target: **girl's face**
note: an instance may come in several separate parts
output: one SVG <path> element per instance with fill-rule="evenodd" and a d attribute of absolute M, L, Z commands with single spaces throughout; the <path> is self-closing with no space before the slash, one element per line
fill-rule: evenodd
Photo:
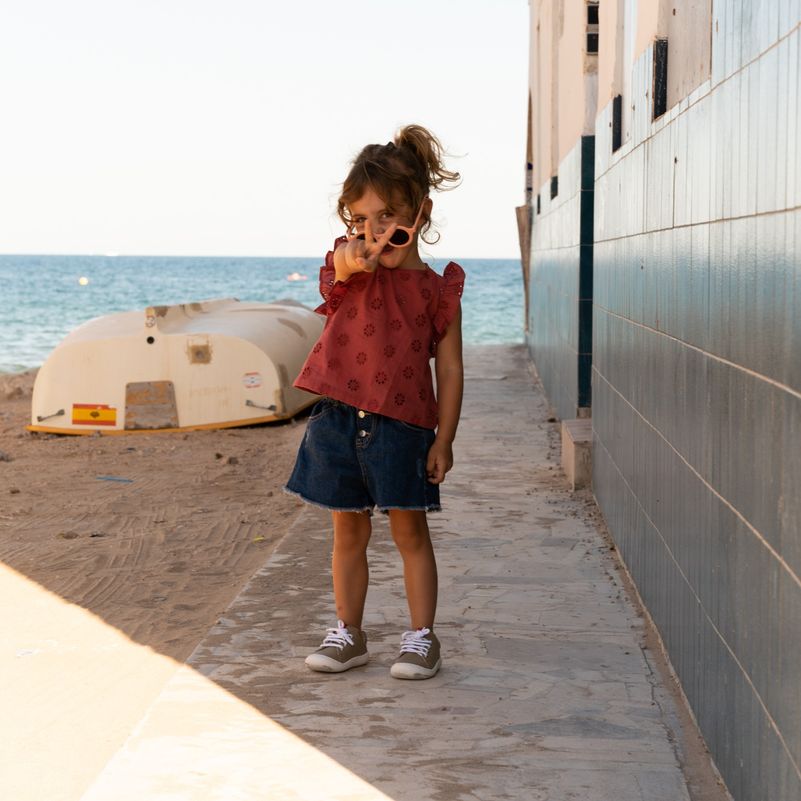
<path fill-rule="evenodd" d="M 377 239 L 393 224 L 409 227 L 413 226 L 417 211 L 404 207 L 390 207 L 387 202 L 371 189 L 367 189 L 360 199 L 350 205 L 350 211 L 356 233 L 363 233 L 366 219 L 370 221 L 373 236 Z M 384 268 L 394 269 L 398 268 L 423 269 L 425 265 L 420 258 L 417 246 L 419 234 L 416 230 L 409 244 L 403 247 L 386 246 L 379 257 L 379 262 Z"/>

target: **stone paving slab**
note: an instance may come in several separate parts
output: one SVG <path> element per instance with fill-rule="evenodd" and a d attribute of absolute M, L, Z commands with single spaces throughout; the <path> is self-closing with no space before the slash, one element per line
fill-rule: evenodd
<path fill-rule="evenodd" d="M 301 659 L 316 647 L 334 617 L 329 572 L 331 535 L 328 514 L 306 507 L 277 549 L 166 687 L 137 729 L 85 796 L 84 801 L 142 799 L 393 799 L 397 801 L 568 801 L 686 801 L 690 798 L 675 748 L 670 697 L 658 689 L 643 648 L 643 621 L 625 593 L 598 525 L 590 494 L 570 494 L 558 463 L 558 430 L 520 346 L 468 350 L 465 406 L 456 449 L 456 466 L 443 488 L 444 513 L 430 516 L 441 579 L 437 630 L 443 645 L 444 668 L 428 682 L 396 682 L 387 673 L 408 620 L 399 560 L 384 520 L 377 517 L 370 551 L 371 579 L 365 622 L 371 657 L 367 666 L 337 676 L 308 672 Z"/>

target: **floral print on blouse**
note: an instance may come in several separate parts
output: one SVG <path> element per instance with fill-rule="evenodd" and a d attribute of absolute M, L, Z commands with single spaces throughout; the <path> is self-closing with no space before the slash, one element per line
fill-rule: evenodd
<path fill-rule="evenodd" d="M 459 309 L 465 275 L 461 267 L 449 262 L 441 276 L 428 267 L 422 270 L 377 267 L 375 272 L 355 272 L 344 282 L 335 282 L 333 251 L 329 251 L 320 273 L 320 290 L 325 302 L 316 311 L 327 316 L 324 330 L 308 357 L 294 385 L 299 388 L 336 399 L 366 411 L 377 413 L 429 429 L 437 428 L 437 406 L 430 365 L 438 344 Z"/>

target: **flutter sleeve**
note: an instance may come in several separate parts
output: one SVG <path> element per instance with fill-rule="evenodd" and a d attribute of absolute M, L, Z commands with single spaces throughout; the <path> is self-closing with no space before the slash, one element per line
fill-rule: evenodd
<path fill-rule="evenodd" d="M 433 319 L 433 325 L 435 334 L 434 339 L 435 345 L 444 335 L 460 307 L 460 300 L 464 289 L 465 274 L 462 268 L 452 261 L 446 266 L 440 285 L 438 306 Z"/>
<path fill-rule="evenodd" d="M 324 265 L 320 268 L 319 281 L 319 289 L 324 302 L 316 308 L 315 312 L 328 316 L 334 313 L 341 304 L 347 289 L 345 283 L 336 283 L 334 260 L 334 251 L 342 242 L 346 241 L 344 236 L 334 241 L 334 248 L 326 254 Z"/>

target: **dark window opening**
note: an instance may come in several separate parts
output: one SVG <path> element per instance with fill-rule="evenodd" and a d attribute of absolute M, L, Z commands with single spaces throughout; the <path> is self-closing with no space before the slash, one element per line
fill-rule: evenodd
<path fill-rule="evenodd" d="M 526 187 L 525 189 L 526 203 L 531 204 L 533 193 L 533 165 L 529 160 L 526 167 Z"/>
<path fill-rule="evenodd" d="M 668 39 L 657 39 L 654 43 L 654 64 L 653 87 L 653 118 L 654 120 L 666 113 L 667 107 Z"/>
<path fill-rule="evenodd" d="M 599 49 L 599 6 L 597 2 L 589 2 L 587 7 L 586 53 L 590 54 L 597 54 Z"/>
<path fill-rule="evenodd" d="M 541 203 L 540 194 L 538 193 L 536 197 L 536 213 L 540 215 L 541 209 Z"/>
<path fill-rule="evenodd" d="M 622 95 L 617 95 L 613 100 L 612 127 L 612 152 L 618 151 L 622 144 Z"/>
<path fill-rule="evenodd" d="M 552 200 L 558 195 L 558 176 L 553 176 L 551 179 L 550 194 Z"/>

